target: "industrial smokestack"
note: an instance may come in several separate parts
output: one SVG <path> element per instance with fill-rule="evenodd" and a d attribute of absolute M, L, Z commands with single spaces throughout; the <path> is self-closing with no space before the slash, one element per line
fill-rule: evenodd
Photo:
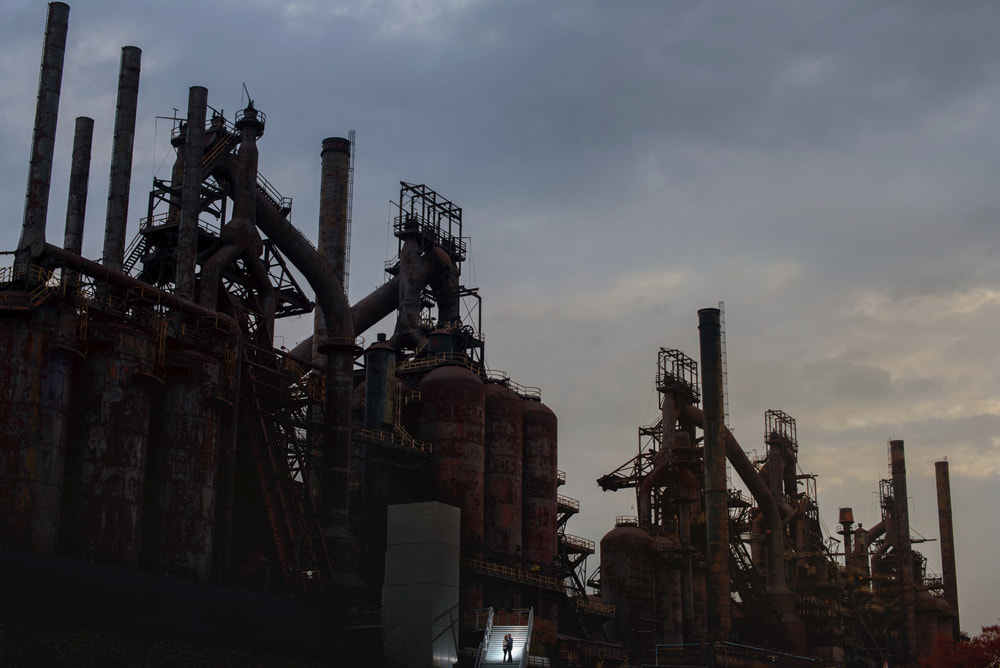
<path fill-rule="evenodd" d="M 135 130 L 141 55 L 141 50 L 134 46 L 124 46 L 121 55 L 115 125 L 110 173 L 104 248 L 104 265 L 121 272 L 123 266 Z"/>
<path fill-rule="evenodd" d="M 699 309 L 699 324 L 702 378 L 706 522 L 708 571 L 708 619 L 710 636 L 717 640 L 727 640 L 731 626 L 728 558 L 729 548 L 729 534 L 727 498 L 725 427 L 724 423 L 720 310 L 716 308 Z"/>
<path fill-rule="evenodd" d="M 188 112 L 183 153 L 184 162 L 183 169 L 181 216 L 178 233 L 178 245 L 176 255 L 175 283 L 177 294 L 185 299 L 194 300 L 197 245 L 197 233 L 201 202 L 202 166 L 205 138 L 205 127 L 207 103 L 207 88 L 193 85 L 189 90 Z"/>
<path fill-rule="evenodd" d="M 345 138 L 334 137 L 323 140 L 321 154 L 321 181 L 318 250 L 343 286 L 347 255 L 347 206 L 351 143 Z M 317 349 L 328 341 L 325 322 L 321 307 L 317 306 L 314 315 L 314 347 L 313 362 L 321 366 L 325 364 L 325 356 Z"/>
<path fill-rule="evenodd" d="M 68 197 L 64 241 L 64 249 L 78 255 L 82 255 L 82 243 L 89 179 L 94 121 L 87 117 L 77 117 L 75 125 L 75 129 Z"/>
<path fill-rule="evenodd" d="M 947 461 L 940 461 L 935 463 L 939 528 L 943 576 L 944 597 L 953 609 L 954 617 L 953 639 L 958 641 L 960 633 L 960 628 L 955 550 L 951 501 L 949 467 Z"/>
<path fill-rule="evenodd" d="M 914 569 L 908 515 L 908 504 L 904 444 L 903 440 L 891 440 L 890 445 L 890 456 L 893 485 L 893 516 L 896 534 L 902 595 L 905 649 L 907 660 L 915 664 L 917 645 L 917 636 L 915 602 Z"/>
<path fill-rule="evenodd" d="M 20 275 L 26 272 L 29 258 L 39 256 L 45 247 L 45 231 L 62 73 L 68 26 L 69 5 L 59 2 L 52 2 L 49 7 L 39 82 L 23 223 L 16 264 Z"/>

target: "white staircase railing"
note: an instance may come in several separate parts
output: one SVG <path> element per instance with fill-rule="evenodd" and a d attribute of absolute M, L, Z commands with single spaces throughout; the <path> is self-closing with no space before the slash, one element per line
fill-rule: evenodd
<path fill-rule="evenodd" d="M 490 636 L 492 631 L 494 612 L 491 605 L 489 612 L 483 638 L 480 644 L 476 659 L 475 668 L 480 668 L 484 657 L 485 657 L 488 650 Z"/>
<path fill-rule="evenodd" d="M 532 632 L 533 628 L 533 607 L 529 609 L 527 632 L 523 649 L 520 658 L 519 668 L 526 668 L 528 662 L 528 658 Z"/>

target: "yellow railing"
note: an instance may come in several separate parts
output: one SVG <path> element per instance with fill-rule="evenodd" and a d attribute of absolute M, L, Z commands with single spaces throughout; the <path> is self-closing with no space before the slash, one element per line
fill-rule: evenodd
<path fill-rule="evenodd" d="M 480 560 L 468 559 L 462 559 L 461 565 L 477 572 L 512 581 L 535 585 L 544 588 L 564 592 L 566 587 L 561 580 L 534 572 L 518 569 Z"/>

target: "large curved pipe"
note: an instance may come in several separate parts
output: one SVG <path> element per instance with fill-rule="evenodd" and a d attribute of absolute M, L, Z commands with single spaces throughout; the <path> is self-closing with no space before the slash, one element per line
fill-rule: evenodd
<path fill-rule="evenodd" d="M 399 302 L 399 286 L 400 278 L 396 276 L 386 283 L 378 287 L 354 305 L 351 309 L 355 336 L 359 336 L 397 309 Z M 297 361 L 308 364 L 312 362 L 313 335 L 298 343 L 288 354 Z M 426 286 L 434 272 L 434 259 L 430 254 L 426 254 L 421 258 L 420 269 L 420 278 Z"/>
<path fill-rule="evenodd" d="M 351 406 L 355 337 L 352 312 L 342 284 L 329 264 L 303 234 L 286 219 L 266 198 L 263 193 L 256 191 L 256 225 L 271 239 L 290 262 L 301 272 L 315 292 L 316 300 L 321 306 L 329 340 L 323 343 L 327 357 L 324 404 L 325 426 L 323 493 L 325 504 L 324 521 L 328 547 L 332 547 L 335 573 L 344 576 L 343 583 L 356 580 L 356 542 L 349 530 L 349 472 L 351 441 Z M 228 156 L 219 169 L 230 178 L 237 173 L 238 165 L 234 156 Z"/>
<path fill-rule="evenodd" d="M 725 427 L 724 431 L 727 457 L 757 503 L 763 514 L 767 535 L 767 584 L 769 588 L 775 587 L 782 588 L 787 586 L 785 577 L 783 527 L 778 506 L 764 481 L 760 476 L 732 433 Z M 702 409 L 686 403 L 681 410 L 681 421 L 691 425 L 702 425 L 704 419 Z"/>

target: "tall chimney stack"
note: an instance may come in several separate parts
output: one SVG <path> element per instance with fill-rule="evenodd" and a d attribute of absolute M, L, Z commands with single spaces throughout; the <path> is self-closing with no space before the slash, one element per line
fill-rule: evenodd
<path fill-rule="evenodd" d="M 40 256 L 45 246 L 45 231 L 61 83 L 68 25 L 69 6 L 61 2 L 51 2 L 49 7 L 38 88 L 38 92 L 22 232 L 17 249 L 16 265 L 19 276 L 24 276 L 31 258 Z"/>

